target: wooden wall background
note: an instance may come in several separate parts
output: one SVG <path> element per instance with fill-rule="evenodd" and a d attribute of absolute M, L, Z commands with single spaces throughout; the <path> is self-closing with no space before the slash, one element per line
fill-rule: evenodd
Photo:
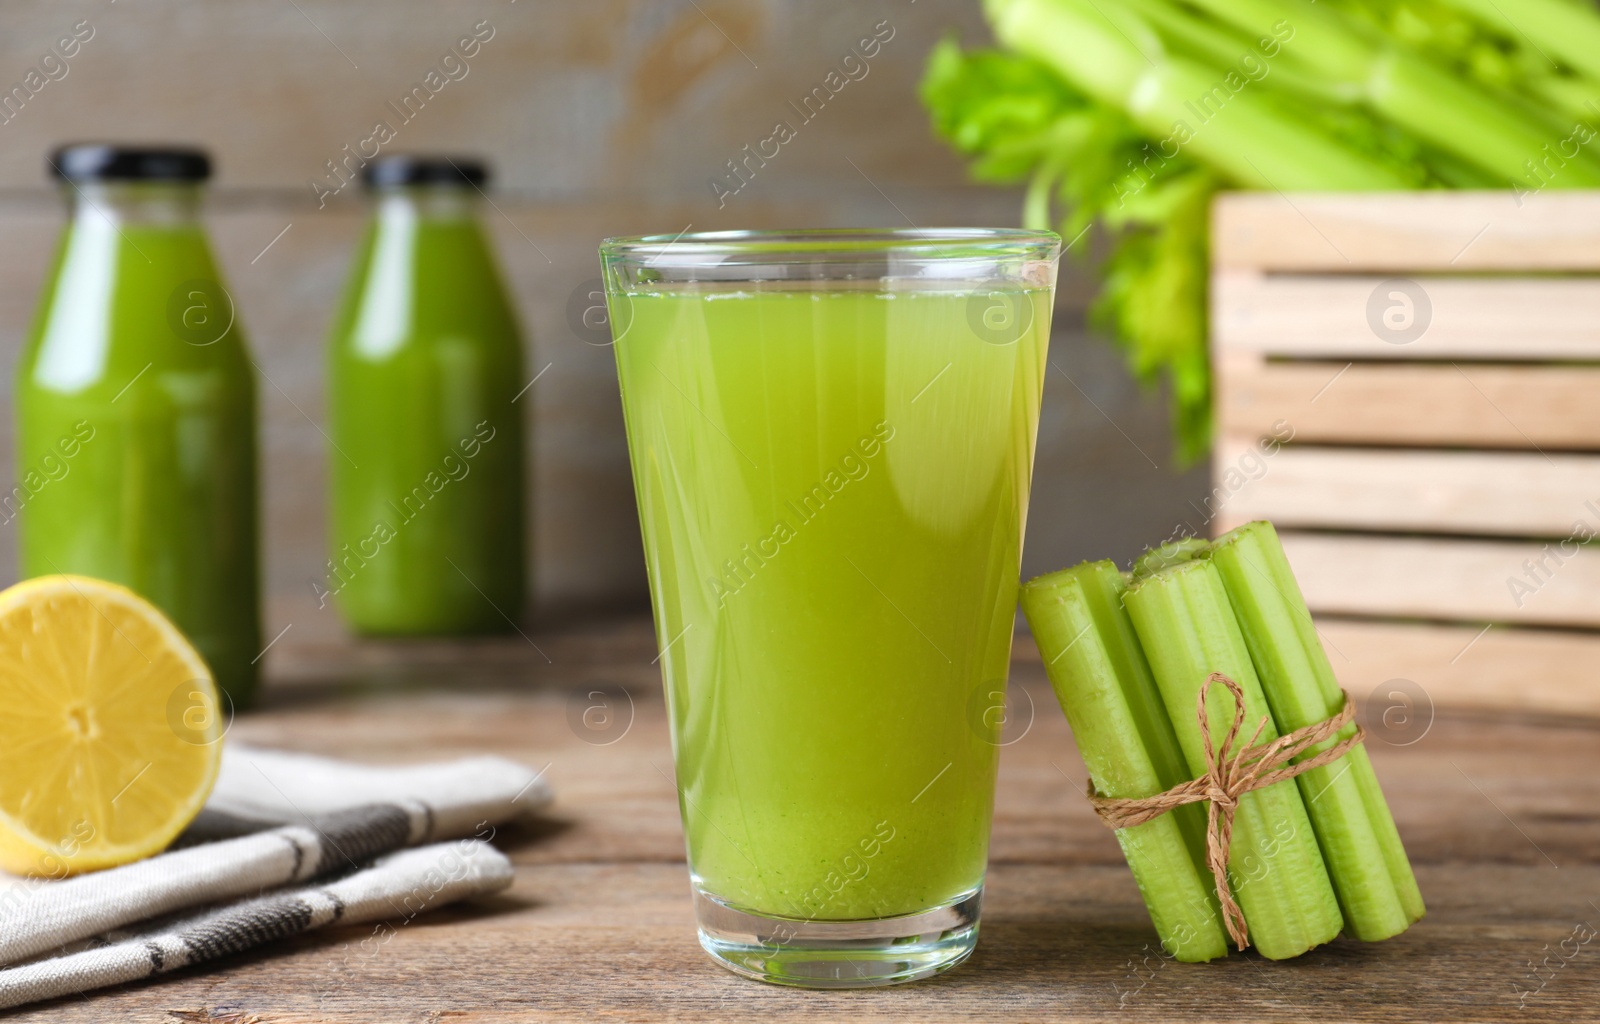
<path fill-rule="evenodd" d="M 399 133 L 386 151 L 441 149 L 487 155 L 496 173 L 495 210 L 486 210 L 528 333 L 529 366 L 548 369 L 531 391 L 536 598 L 544 614 L 644 603 L 644 576 L 611 353 L 568 327 L 568 296 L 597 275 L 596 243 L 607 234 L 775 226 L 1016 224 L 1020 195 L 967 184 L 961 163 L 932 137 L 915 92 L 927 50 L 946 31 L 985 41 L 977 0 L 371 0 L 251 0 L 224 4 L 162 0 L 14 0 L 0 12 L 0 86 L 18 84 L 71 26 L 87 19 L 95 34 L 0 130 L 0 373 L 4 406 L 0 478 L 11 478 L 10 374 L 62 222 L 61 204 L 42 173 L 45 153 L 63 140 L 180 140 L 209 146 L 218 165 L 208 223 L 262 369 L 266 579 L 272 598 L 268 636 L 290 620 L 316 618 L 307 580 L 319 573 L 324 557 L 321 345 L 363 213 L 353 186 L 319 208 L 310 183 L 384 117 Z M 1207 470 L 1173 472 L 1162 397 L 1138 392 L 1109 348 L 1082 326 L 1091 284 L 1081 267 L 1065 265 L 1040 440 L 1025 573 L 1041 572 L 1087 557 L 1129 558 L 1185 521 L 1200 529 Z M 862 79 L 851 82 L 721 209 L 707 183 L 747 144 L 759 140 L 862 39 L 883 23 L 894 31 Z M 388 109 L 481 22 L 494 29 L 461 78 L 450 82 L 404 125 Z M 14 537 L 0 536 L 0 581 L 15 578 Z"/>

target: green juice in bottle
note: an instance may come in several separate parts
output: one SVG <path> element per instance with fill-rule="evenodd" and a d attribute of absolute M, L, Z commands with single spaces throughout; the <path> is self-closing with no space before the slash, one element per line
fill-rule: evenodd
<path fill-rule="evenodd" d="M 50 162 L 70 203 L 71 215 L 16 375 L 16 484 L 4 499 L 0 520 L 18 519 L 20 570 L 24 578 L 60 572 L 98 577 L 128 586 L 160 607 L 197 647 L 236 706 L 251 699 L 262 645 L 259 616 L 254 372 L 240 327 L 198 219 L 201 184 L 209 174 L 208 158 L 196 150 L 79 145 L 59 150 Z"/>
<path fill-rule="evenodd" d="M 320 604 L 332 597 L 353 629 L 372 634 L 450 634 L 513 629 L 525 602 L 522 409 L 525 381 L 518 327 L 476 212 L 485 169 L 473 161 L 396 156 L 373 162 L 366 173 L 376 206 L 331 337 L 328 367 L 331 439 L 328 461 L 332 494 L 330 556 L 325 582 L 313 585 Z"/>

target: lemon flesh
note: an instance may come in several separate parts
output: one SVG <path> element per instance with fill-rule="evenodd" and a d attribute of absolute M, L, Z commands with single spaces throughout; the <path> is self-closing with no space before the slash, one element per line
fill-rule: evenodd
<path fill-rule="evenodd" d="M 58 877 L 127 863 L 162 851 L 197 814 L 215 784 L 225 717 L 210 671 L 196 650 L 157 608 L 124 587 L 85 577 L 59 575 L 34 578 L 0 592 L 0 868 L 16 874 Z"/>

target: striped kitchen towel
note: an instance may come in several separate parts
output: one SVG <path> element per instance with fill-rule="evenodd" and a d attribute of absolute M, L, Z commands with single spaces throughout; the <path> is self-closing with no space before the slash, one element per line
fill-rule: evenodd
<path fill-rule="evenodd" d="M 224 753 L 217 783 L 208 804 L 174 850 L 130 865 L 62 880 L 12 879 L 0 884 L 0 965 L 16 965 L 47 954 L 56 958 L 0 972 L 0 1005 L 10 996 L 8 976 L 53 979 L 46 985 L 62 985 L 67 977 L 82 977 L 81 989 L 116 983 L 129 968 L 124 949 L 115 961 L 84 956 L 107 953 L 106 947 L 65 954 L 85 939 L 96 941 L 124 926 L 257 895 L 271 889 L 354 872 L 337 886 L 368 878 L 362 885 L 398 884 L 395 870 L 371 876 L 373 859 L 403 848 L 457 839 L 473 844 L 457 850 L 474 868 L 447 889 L 452 899 L 509 884 L 509 865 L 498 866 L 505 858 L 484 843 L 500 824 L 532 815 L 552 799 L 541 773 L 497 757 L 479 757 L 426 765 L 375 767 L 231 744 Z M 200 943 L 187 954 L 151 954 L 152 961 L 194 963 L 239 947 Z M 214 910 L 224 920 L 247 903 Z M 83 966 L 81 974 L 60 966 L 69 961 Z M 416 860 L 390 859 L 408 870 Z M 328 922 L 311 915 L 306 927 Z M 305 889 L 310 895 L 335 889 Z"/>
<path fill-rule="evenodd" d="M 368 867 L 329 883 L 283 891 L 217 908 L 136 934 L 111 933 L 87 949 L 0 971 L 0 1009 L 142 979 L 246 950 L 334 923 L 353 924 L 409 916 L 469 897 L 501 890 L 511 885 L 513 870 L 506 856 L 477 838 L 407 850 L 384 856 Z"/>
<path fill-rule="evenodd" d="M 315 817 L 363 805 L 383 803 L 400 806 L 418 820 L 413 827 L 421 830 L 412 843 L 470 835 L 484 823 L 497 824 L 536 813 L 551 801 L 550 792 L 540 773 L 500 757 L 482 756 L 446 762 L 393 766 L 371 766 L 307 755 L 268 750 L 229 743 L 224 749 L 217 781 L 204 809 L 188 831 L 185 842 L 256 831 L 268 825 L 303 824 Z"/>

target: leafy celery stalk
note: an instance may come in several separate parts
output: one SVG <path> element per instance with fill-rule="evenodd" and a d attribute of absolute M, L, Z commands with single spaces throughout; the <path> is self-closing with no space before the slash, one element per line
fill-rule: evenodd
<path fill-rule="evenodd" d="M 1284 60 L 1328 78 L 1358 86 L 1367 104 L 1387 119 L 1444 150 L 1476 163 L 1513 182 L 1528 181 L 1527 162 L 1544 156 L 1544 148 L 1556 140 L 1502 97 L 1452 74 L 1429 59 L 1405 48 L 1369 40 L 1347 19 L 1330 10 L 1288 0 L 1191 0 L 1196 6 L 1246 32 L 1270 34 L 1277 26 L 1292 27 L 1296 35 L 1283 49 Z M 1600 186 L 1600 165 L 1580 150 L 1563 170 L 1570 187 Z"/>
<path fill-rule="evenodd" d="M 1194 60 L 1167 55 L 1158 37 L 1138 15 L 1123 7 L 1100 8 L 1091 0 L 986 0 L 985 8 L 997 37 L 1005 44 L 1041 60 L 1090 97 L 1125 111 L 1135 124 L 1158 140 L 1173 135 L 1176 124 L 1190 125 L 1177 141 L 1202 161 L 1226 172 L 1234 181 L 1261 189 L 1338 189 L 1373 190 L 1406 188 L 1410 182 L 1387 166 L 1308 127 L 1249 89 L 1234 94 L 1201 128 L 1195 118 L 1194 101 L 1210 94 L 1227 73 Z"/>
<path fill-rule="evenodd" d="M 1342 694 L 1273 526 L 1266 522 L 1253 522 L 1225 534 L 1214 543 L 1210 557 L 1219 572 L 1276 723 L 1281 730 L 1291 731 L 1334 716 L 1343 704 Z M 1401 933 L 1425 913 L 1421 895 L 1399 836 L 1364 747 L 1358 746 L 1335 762 L 1296 777 L 1345 918 L 1346 932 L 1363 941 L 1377 941 Z M 1305 753 L 1302 760 L 1355 733 L 1353 722 L 1334 738 Z"/>
<path fill-rule="evenodd" d="M 1553 54 L 1572 67 L 1592 77 L 1600 78 L 1600 21 L 1592 4 L 1570 2 L 1566 0 L 1519 0 L 1504 7 L 1492 0 L 1444 0 L 1446 5 L 1472 14 L 1497 27 L 1510 36 L 1526 38 L 1536 47 Z M 1507 8 L 1516 13 L 1513 18 Z"/>
<path fill-rule="evenodd" d="M 1196 702 L 1201 686 L 1212 672 L 1222 672 L 1237 682 L 1245 695 L 1245 724 L 1239 742 L 1249 742 L 1257 722 L 1270 712 L 1217 569 L 1206 558 L 1179 563 L 1134 580 L 1123 598 L 1193 776 L 1205 772 L 1204 740 L 1196 716 Z M 1231 885 L 1248 923 L 1251 942 L 1270 960 L 1296 956 L 1337 936 L 1342 923 L 1341 913 L 1299 791 L 1292 779 L 1243 794 L 1238 803 L 1229 861 Z M 1212 686 L 1207 701 L 1208 728 L 1214 745 L 1219 751 L 1234 716 L 1234 702 L 1225 687 Z M 1267 742 L 1279 735 L 1270 719 L 1256 742 Z"/>
<path fill-rule="evenodd" d="M 1177 740 L 1121 600 L 1126 582 L 1110 561 L 1087 563 L 1029 581 L 1021 590 L 1021 604 L 1046 665 L 1046 669 L 1098 793 L 1107 797 L 1132 798 L 1155 795 L 1190 778 Z M 1199 805 L 1186 805 L 1146 823 L 1115 832 L 1164 946 L 1178 961 L 1199 962 L 1222 956 L 1229 951 L 1209 872 L 1204 865 L 1204 813 Z"/>

